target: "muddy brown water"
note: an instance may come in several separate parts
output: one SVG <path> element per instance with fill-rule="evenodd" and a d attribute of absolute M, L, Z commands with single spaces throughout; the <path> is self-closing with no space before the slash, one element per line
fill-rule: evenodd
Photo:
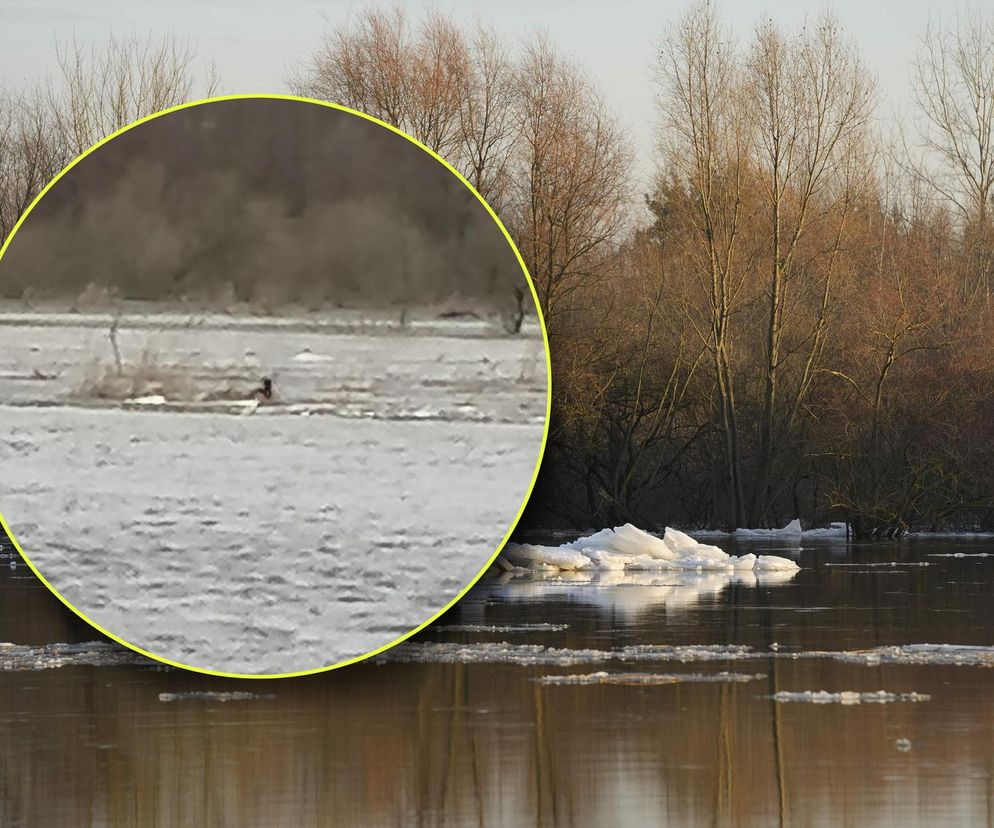
<path fill-rule="evenodd" d="M 93 632 L 67 612 L 16 558 L 0 558 L 0 639 L 28 646 L 0 651 L 1 824 L 8 825 L 593 825 L 989 825 L 994 811 L 994 670 L 970 664 L 848 662 L 819 654 L 918 644 L 969 645 L 982 656 L 993 642 L 994 541 L 917 540 L 896 544 L 805 542 L 799 551 L 756 542 L 748 548 L 795 555 L 803 569 L 787 582 L 769 584 L 686 577 L 652 583 L 603 580 L 584 584 L 547 577 L 488 577 L 437 625 L 381 661 L 296 680 L 229 681 L 163 668 L 99 642 L 58 654 L 42 645 L 96 642 Z M 748 681 L 562 685 L 539 683 L 542 676 L 598 673 L 756 675 Z M 923 693 L 928 701 L 849 705 L 775 702 L 776 691 Z M 677 647 L 689 660 L 603 660 L 603 654 L 646 647 Z M 548 650 L 588 654 L 569 664 L 549 663 Z M 714 660 L 692 656 L 700 644 L 715 648 Z"/>

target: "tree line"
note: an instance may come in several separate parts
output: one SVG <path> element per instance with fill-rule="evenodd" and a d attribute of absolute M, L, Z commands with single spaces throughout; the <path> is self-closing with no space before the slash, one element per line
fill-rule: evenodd
<path fill-rule="evenodd" d="M 464 25 L 437 11 L 415 22 L 401 8 L 365 10 L 329 27 L 319 48 L 301 63 L 288 84 L 292 91 L 358 108 L 402 128 L 450 161 L 491 203 L 513 236 L 532 275 L 548 327 L 553 364 L 553 420 L 540 478 L 524 520 L 532 527 L 605 525 L 630 520 L 644 526 L 766 526 L 797 516 L 810 523 L 846 518 L 859 536 L 941 526 L 994 527 L 994 302 L 994 19 L 977 13 L 925 29 L 913 71 L 913 108 L 906 124 L 887 130 L 876 83 L 856 43 L 830 13 L 791 31 L 768 21 L 737 42 L 712 3 L 692 5 L 665 26 L 653 69 L 658 128 L 652 159 L 660 172 L 646 193 L 636 193 L 632 170 L 635 153 L 622 122 L 610 112 L 597 85 L 543 34 L 510 43 L 484 24 Z M 114 41 L 106 53 L 61 50 L 62 81 L 8 96 L 0 113 L 0 231 L 6 232 L 40 186 L 76 151 L 116 123 L 189 96 L 196 79 L 192 50 L 170 41 Z"/>

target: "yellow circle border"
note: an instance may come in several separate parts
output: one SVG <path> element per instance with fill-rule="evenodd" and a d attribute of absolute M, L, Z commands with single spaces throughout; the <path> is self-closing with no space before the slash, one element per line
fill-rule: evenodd
<path fill-rule="evenodd" d="M 36 206 L 55 184 L 82 160 L 118 136 L 147 122 L 180 110 L 222 101 L 245 100 L 283 100 L 317 105 L 347 113 L 383 127 L 412 143 L 442 165 L 468 189 L 485 209 L 502 233 L 518 261 L 534 302 L 542 334 L 546 366 L 546 406 L 543 432 L 535 467 L 520 506 L 497 548 L 467 585 L 431 617 L 405 634 L 376 649 L 331 665 L 302 671 L 272 674 L 230 673 L 186 664 L 157 655 L 125 640 L 96 623 L 71 603 L 45 578 L 19 544 L 1 512 L 0 525 L 26 564 L 45 587 L 76 615 L 103 635 L 131 650 L 154 661 L 184 670 L 217 677 L 260 680 L 294 678 L 325 673 L 367 660 L 383 653 L 422 631 L 459 602 L 493 565 L 519 522 L 534 489 L 547 446 L 551 418 L 552 384 L 551 352 L 547 327 L 534 283 L 521 254 L 505 226 L 493 209 L 473 186 L 451 163 L 410 135 L 378 118 L 343 105 L 302 96 L 272 93 L 243 93 L 202 98 L 165 109 L 143 117 L 113 132 L 90 147 L 67 164 L 38 194 L 19 218 L 0 248 L 0 263 L 17 232 Z"/>

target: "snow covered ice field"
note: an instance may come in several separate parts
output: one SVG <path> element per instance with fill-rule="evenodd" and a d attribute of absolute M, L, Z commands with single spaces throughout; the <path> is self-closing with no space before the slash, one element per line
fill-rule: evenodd
<path fill-rule="evenodd" d="M 522 503 L 538 459 L 546 408 L 546 366 L 538 328 L 508 337 L 485 322 L 433 322 L 403 328 L 346 317 L 325 322 L 247 318 L 124 317 L 116 337 L 126 369 L 145 358 L 154 368 L 146 397 L 166 397 L 158 406 L 95 397 L 88 391 L 96 376 L 114 366 L 108 318 L 96 315 L 35 316 L 0 314 L 0 511 L 35 566 L 69 602 L 107 630 L 157 655 L 196 667 L 239 673 L 279 673 L 324 667 L 383 646 L 429 618 L 458 594 L 492 555 Z M 263 375 L 273 377 L 277 401 L 251 412 L 243 400 Z M 161 395 L 154 381 L 167 378 Z"/>

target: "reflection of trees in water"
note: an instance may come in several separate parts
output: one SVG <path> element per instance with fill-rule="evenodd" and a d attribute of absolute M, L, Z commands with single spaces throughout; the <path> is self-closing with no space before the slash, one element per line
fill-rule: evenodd
<path fill-rule="evenodd" d="M 854 819 L 871 822 L 877 808 L 918 807 L 918 794 L 900 799 L 901 790 L 920 791 L 937 808 L 956 795 L 973 810 L 985 807 L 989 783 L 950 785 L 949 779 L 989 767 L 990 718 L 976 717 L 957 740 L 930 740 L 928 758 L 950 772 L 933 779 L 893 748 L 895 736 L 924 733 L 929 705 L 855 709 L 775 706 L 756 685 L 709 685 L 553 687 L 532 682 L 533 670 L 512 665 L 392 665 L 359 666 L 305 679 L 265 683 L 276 699 L 221 703 L 157 701 L 158 692 L 244 690 L 244 683 L 179 673 L 110 668 L 55 671 L 30 675 L 31 693 L 23 692 L 24 674 L 0 674 L 4 694 L 18 694 L 21 714 L 3 729 L 5 791 L 2 807 L 6 824 L 63 824 L 95 818 L 115 824 L 167 824 L 502 825 L 646 824 L 757 823 L 811 824 L 842 809 Z M 812 661 L 782 661 L 770 687 L 823 687 L 829 681 L 854 689 L 878 683 L 927 691 L 947 679 L 942 673 L 899 667 L 872 672 L 855 665 L 826 665 Z M 954 712 L 976 696 L 976 687 L 942 688 Z M 877 780 L 900 760 L 902 772 L 883 799 L 876 794 Z M 39 784 L 59 795 L 38 797 Z"/>

